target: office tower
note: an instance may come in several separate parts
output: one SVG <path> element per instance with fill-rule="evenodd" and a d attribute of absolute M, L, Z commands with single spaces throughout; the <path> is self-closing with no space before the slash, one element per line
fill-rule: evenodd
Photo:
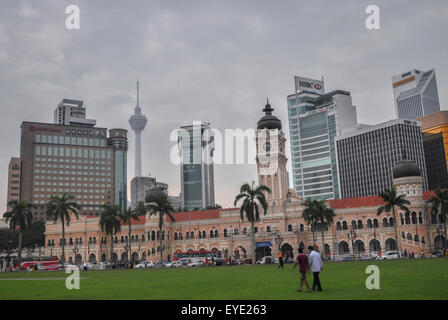
<path fill-rule="evenodd" d="M 181 152 L 182 162 L 180 166 L 181 170 L 181 181 L 182 209 L 188 210 L 201 209 L 215 205 L 214 189 L 213 154 L 213 136 L 210 130 L 210 125 L 206 123 L 201 123 L 190 126 L 183 126 L 178 132 L 178 141 Z"/>
<path fill-rule="evenodd" d="M 8 203 L 13 200 L 17 200 L 17 202 L 20 198 L 20 183 L 21 167 L 21 163 L 20 158 L 16 157 L 12 157 L 10 160 L 8 168 L 8 186 L 7 203 Z M 7 206 L 8 210 L 10 209 L 8 205 Z"/>
<path fill-rule="evenodd" d="M 29 201 L 36 205 L 34 212 L 34 219 L 45 218 L 46 204 L 52 195 L 56 195 L 66 192 L 74 195 L 77 202 L 82 206 L 81 213 L 87 215 L 99 215 L 102 204 L 121 204 L 126 203 L 126 150 L 127 146 L 126 129 L 110 129 L 108 138 L 106 128 L 31 122 L 22 122 L 21 129 L 20 156 L 21 162 L 20 199 Z M 125 197 L 120 199 L 120 195 Z"/>
<path fill-rule="evenodd" d="M 284 206 L 284 201 L 286 201 L 289 187 L 288 182 L 288 174 L 286 168 L 287 160 L 285 152 L 286 139 L 282 127 L 282 121 L 272 114 L 273 110 L 268 101 L 263 110 L 265 114 L 257 123 L 256 147 L 257 153 L 257 166 L 258 180 L 259 184 L 264 185 L 270 188 L 271 192 L 266 194 L 266 198 L 271 207 L 274 208 L 274 212 L 278 211 L 283 212 Z"/>
<path fill-rule="evenodd" d="M 423 72 L 415 69 L 392 77 L 392 82 L 396 114 L 397 118 L 402 119 L 414 120 L 440 111 L 440 108 L 438 95 L 436 78 L 434 69 Z"/>
<path fill-rule="evenodd" d="M 92 127 L 96 125 L 96 120 L 86 119 L 86 109 L 83 105 L 83 101 L 79 100 L 69 99 L 63 99 L 58 105 L 54 112 L 54 123 L 56 124 L 71 125 Z"/>
<path fill-rule="evenodd" d="M 339 189 L 336 155 L 334 140 L 336 136 L 356 126 L 357 122 L 356 113 L 356 108 L 352 103 L 350 92 L 339 90 L 324 94 L 323 81 L 295 77 L 296 87 L 296 93 L 287 97 L 293 177 L 293 185 L 297 193 L 304 198 L 323 199 L 339 198 L 340 194 Z"/>
<path fill-rule="evenodd" d="M 124 211 L 127 207 L 127 151 L 128 147 L 127 136 L 127 130 L 123 129 L 110 129 L 109 132 L 108 146 L 114 149 L 113 155 L 114 159 L 114 190 L 115 194 L 114 197 L 115 201 L 114 203 L 120 206 Z"/>
<path fill-rule="evenodd" d="M 401 119 L 397 119 L 343 134 L 336 139 L 341 198 L 350 198 L 376 195 L 388 188 L 392 187 L 392 170 L 395 164 L 402 160 L 411 160 L 419 167 L 423 181 L 424 190 L 428 189 L 425 161 L 420 122 Z"/>
<path fill-rule="evenodd" d="M 129 119 L 129 123 L 135 135 L 135 177 L 142 177 L 141 160 L 141 134 L 145 127 L 147 123 L 147 118 L 141 113 L 141 109 L 139 103 L 139 81 L 137 81 L 137 100 L 135 109 L 133 115 Z"/>
<path fill-rule="evenodd" d="M 442 188 L 448 188 L 448 174 L 447 170 L 448 166 L 448 111 L 441 111 L 418 119 L 422 124 L 423 142 L 425 153 L 426 166 L 428 178 L 428 188 L 433 191 L 438 185 Z"/>

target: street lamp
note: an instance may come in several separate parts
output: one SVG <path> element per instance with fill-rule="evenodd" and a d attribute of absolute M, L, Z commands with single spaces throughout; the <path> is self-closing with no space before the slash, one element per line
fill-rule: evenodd
<path fill-rule="evenodd" d="M 351 232 L 347 234 L 348 238 L 351 240 L 352 246 L 353 254 L 355 254 L 354 241 L 354 240 L 356 237 L 356 233 L 353 229 L 353 226 L 351 226 L 350 231 Z"/>

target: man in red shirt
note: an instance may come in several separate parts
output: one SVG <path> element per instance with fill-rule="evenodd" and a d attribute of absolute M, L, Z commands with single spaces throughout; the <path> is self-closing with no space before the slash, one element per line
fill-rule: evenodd
<path fill-rule="evenodd" d="M 299 287 L 300 288 L 296 290 L 299 292 L 303 291 L 301 290 L 304 282 L 310 294 L 311 292 L 310 287 L 308 282 L 306 278 L 306 274 L 310 272 L 308 257 L 307 255 L 303 253 L 303 248 L 299 248 L 299 254 L 296 259 L 296 262 L 293 268 L 294 270 L 297 265 L 299 265 L 300 279 L 301 279 Z"/>

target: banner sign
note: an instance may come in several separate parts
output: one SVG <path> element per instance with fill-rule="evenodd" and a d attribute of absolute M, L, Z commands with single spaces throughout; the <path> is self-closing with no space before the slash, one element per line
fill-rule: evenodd
<path fill-rule="evenodd" d="M 321 81 L 308 78 L 295 76 L 295 86 L 296 92 L 304 90 L 320 94 L 324 94 L 324 85 L 323 80 Z"/>
<path fill-rule="evenodd" d="M 257 242 L 255 243 L 256 247 L 270 247 L 272 246 L 272 242 L 270 241 L 259 241 L 261 242 Z"/>

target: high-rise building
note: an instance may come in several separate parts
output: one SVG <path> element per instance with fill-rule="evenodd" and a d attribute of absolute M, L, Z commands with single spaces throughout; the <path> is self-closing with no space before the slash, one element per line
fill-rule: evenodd
<path fill-rule="evenodd" d="M 422 178 L 424 191 L 428 189 L 425 161 L 420 123 L 415 121 L 396 119 L 343 134 L 336 138 L 340 189 L 341 198 L 350 198 L 379 195 L 386 188 L 392 188 L 393 166 L 402 160 L 411 160 L 419 167 Z"/>
<path fill-rule="evenodd" d="M 17 200 L 17 202 L 20 198 L 20 186 L 21 166 L 21 162 L 20 158 L 16 157 L 12 157 L 10 160 L 8 170 L 8 186 L 7 203 L 8 203 L 13 200 Z M 10 209 L 9 206 L 8 209 Z"/>
<path fill-rule="evenodd" d="M 425 152 L 426 166 L 428 178 L 428 188 L 433 191 L 438 185 L 442 188 L 448 188 L 448 174 L 447 170 L 448 166 L 448 111 L 442 111 L 417 119 L 422 122 L 423 143 Z"/>
<path fill-rule="evenodd" d="M 131 208 L 136 208 L 137 204 L 141 201 L 145 202 L 145 198 L 146 192 L 154 187 L 156 183 L 156 179 L 153 177 L 139 177 L 135 176 L 131 181 Z"/>
<path fill-rule="evenodd" d="M 133 115 L 129 119 L 129 123 L 135 135 L 135 177 L 142 177 L 141 158 L 141 134 L 145 127 L 147 123 L 147 118 L 141 113 L 141 109 L 139 103 L 139 81 L 137 81 L 137 100 L 135 109 Z"/>
<path fill-rule="evenodd" d="M 315 199 L 331 199 L 340 197 L 337 169 L 336 153 L 334 140 L 336 136 L 357 125 L 356 108 L 352 103 L 350 92 L 338 90 L 325 94 L 323 90 L 323 82 L 310 79 L 296 77 L 296 93 L 287 97 L 293 178 L 293 184 L 297 194 L 305 198 L 309 197 Z"/>
<path fill-rule="evenodd" d="M 36 205 L 34 212 L 34 219 L 45 218 L 46 203 L 50 200 L 51 195 L 56 195 L 66 192 L 74 195 L 77 202 L 82 206 L 81 213 L 88 215 L 99 215 L 102 204 L 118 204 L 126 208 L 126 170 L 127 131 L 123 129 L 110 129 L 108 138 L 106 128 L 90 127 L 75 125 L 67 125 L 33 122 L 22 122 L 21 129 L 20 160 L 21 160 L 20 199 L 28 201 Z"/>
<path fill-rule="evenodd" d="M 209 124 L 203 123 L 187 126 L 182 126 L 178 133 L 178 141 L 181 152 L 182 162 L 180 165 L 181 171 L 181 182 L 182 208 L 186 210 L 203 209 L 215 205 L 214 186 L 213 147 L 213 136 Z"/>
<path fill-rule="evenodd" d="M 402 119 L 414 120 L 440 111 L 440 109 L 435 71 L 434 69 L 424 72 L 415 69 L 392 77 L 392 82 L 396 114 L 397 118 Z"/>
<path fill-rule="evenodd" d="M 57 124 L 69 125 L 84 126 L 92 127 L 96 125 L 96 120 L 86 118 L 86 109 L 83 105 L 83 101 L 79 100 L 69 99 L 63 99 L 58 105 L 54 112 L 54 123 Z"/>

